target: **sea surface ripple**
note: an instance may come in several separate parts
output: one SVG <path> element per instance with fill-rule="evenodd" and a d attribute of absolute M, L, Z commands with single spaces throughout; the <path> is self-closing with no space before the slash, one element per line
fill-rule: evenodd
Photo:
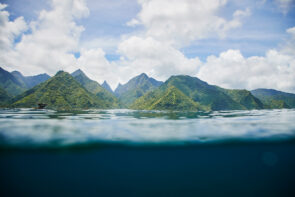
<path fill-rule="evenodd" d="M 61 112 L 50 110 L 20 109 L 0 109 L 0 147 L 67 147 L 91 144 L 113 144 L 136 145 L 160 145 L 171 144 L 176 145 L 221 143 L 230 142 L 252 142 L 263 141 L 274 142 L 295 139 L 295 109 L 269 110 L 229 111 L 197 112 L 147 111 L 140 111 L 123 109 L 109 110 L 90 110 Z"/>

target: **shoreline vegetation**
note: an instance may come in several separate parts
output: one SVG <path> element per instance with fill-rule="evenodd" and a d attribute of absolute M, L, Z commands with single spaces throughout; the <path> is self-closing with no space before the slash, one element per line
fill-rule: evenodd
<path fill-rule="evenodd" d="M 131 79 L 125 85 L 119 84 L 117 88 L 113 91 L 105 80 L 102 86 L 97 82 L 88 78 L 83 71 L 79 69 L 71 74 L 63 71 L 57 72 L 55 76 L 51 77 L 46 74 L 26 77 L 17 71 L 9 72 L 0 67 L 0 108 L 35 108 L 45 105 L 47 109 L 52 109 L 61 111 L 70 110 L 97 109 L 120 109 L 151 110 L 201 111 L 230 110 L 272 109 L 295 108 L 295 94 L 283 92 L 271 89 L 258 89 L 250 91 L 242 89 L 227 89 L 209 84 L 197 78 L 186 75 L 180 75 L 172 76 L 164 82 L 162 82 L 150 77 L 143 73 Z"/>

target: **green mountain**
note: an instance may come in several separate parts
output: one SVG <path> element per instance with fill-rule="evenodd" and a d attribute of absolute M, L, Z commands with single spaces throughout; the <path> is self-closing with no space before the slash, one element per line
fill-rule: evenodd
<path fill-rule="evenodd" d="M 29 89 L 50 78 L 50 76 L 46 74 L 42 74 L 34 76 L 30 76 L 24 77 L 21 73 L 17 71 L 9 72 L 0 67 L 0 87 L 1 87 L 6 91 L 8 95 L 13 96 L 19 95 L 20 94 Z"/>
<path fill-rule="evenodd" d="M 14 71 L 10 73 L 24 86 L 28 89 L 29 89 L 49 79 L 51 77 L 47 74 L 46 73 L 33 76 L 23 76 L 20 72 L 16 71 Z"/>
<path fill-rule="evenodd" d="M 15 96 L 23 92 L 27 89 L 25 84 L 22 83 L 9 72 L 0 67 L 0 87 L 4 89 L 7 93 L 8 94 L 12 96 Z"/>
<path fill-rule="evenodd" d="M 35 107 L 39 103 L 43 103 L 47 104 L 47 107 L 52 109 L 65 110 L 95 108 L 109 108 L 110 106 L 104 100 L 99 98 L 95 95 L 88 91 L 69 74 L 60 70 L 55 76 L 40 84 L 18 96 L 14 99 L 16 100 L 12 105 L 12 107 Z"/>
<path fill-rule="evenodd" d="M 46 74 L 26 77 L 17 71 L 9 72 L 0 67 L 0 107 L 36 107 L 38 103 L 46 103 L 48 108 L 64 110 L 95 108 L 120 108 L 123 106 L 133 109 L 162 110 L 199 110 L 207 111 L 212 110 L 233 110 L 256 109 L 262 109 L 267 108 L 271 109 L 280 108 L 295 108 L 295 94 L 283 92 L 271 89 L 257 89 L 252 91 L 231 89 L 225 89 L 217 86 L 211 85 L 197 78 L 184 75 L 172 76 L 164 83 L 149 77 L 144 73 L 133 78 L 123 85 L 119 84 L 114 93 L 106 81 L 101 85 L 97 82 L 90 79 L 79 69 L 71 74 L 61 71 L 51 78 Z"/>
<path fill-rule="evenodd" d="M 236 102 L 242 105 L 247 109 L 263 109 L 264 107 L 263 103 L 258 99 L 254 96 L 253 96 L 251 92 L 247 90 L 231 89 L 226 89 L 220 88 L 216 86 L 218 88 L 229 96 Z"/>
<path fill-rule="evenodd" d="M 97 96 L 100 99 L 104 100 L 104 101 L 110 109 L 111 108 L 120 108 L 121 106 L 117 98 L 111 93 L 105 89 L 97 82 L 88 78 L 82 70 L 79 69 L 77 70 L 71 74 L 75 79 L 78 82 L 85 88 L 90 92 Z"/>
<path fill-rule="evenodd" d="M 134 104 L 131 106 L 132 108 L 141 109 L 151 110 L 155 109 L 160 110 L 190 110 L 194 111 L 199 110 L 207 110 L 207 108 L 206 107 L 201 105 L 197 102 L 195 102 L 175 87 L 174 86 L 170 86 L 167 88 L 160 88 L 156 90 L 150 92 L 136 100 Z"/>
<path fill-rule="evenodd" d="M 156 104 L 160 102 L 163 103 L 170 101 L 165 101 L 168 93 L 171 87 L 173 87 L 172 90 L 176 89 L 181 92 L 186 104 L 192 107 L 188 109 L 196 109 L 192 106 L 198 106 L 197 109 L 200 110 L 230 110 L 253 109 L 258 109 L 262 108 L 261 102 L 252 95 L 249 91 L 243 90 L 229 90 L 221 88 L 216 86 L 210 85 L 203 81 L 202 82 L 199 78 L 182 75 L 170 77 L 167 81 L 158 88 L 146 94 L 142 97 L 136 100 L 131 106 L 131 108 L 136 109 L 162 109 Z M 177 106 L 169 108 L 172 109 L 177 109 Z M 182 98 L 181 97 L 180 93 L 179 96 L 178 98 Z"/>
<path fill-rule="evenodd" d="M 9 102 L 11 99 L 11 98 L 8 94 L 4 89 L 0 87 L 0 107 L 7 106 Z"/>
<path fill-rule="evenodd" d="M 102 85 L 101 86 L 108 91 L 113 94 L 114 94 L 113 90 L 111 88 L 107 82 L 108 81 L 104 81 Z"/>
<path fill-rule="evenodd" d="M 262 101 L 265 106 L 265 108 L 269 108 L 273 109 L 278 108 L 295 108 L 295 94 L 279 91 L 272 89 L 255 89 L 257 90 L 252 90 L 251 93 L 256 97 Z"/>
<path fill-rule="evenodd" d="M 132 103 L 138 98 L 142 96 L 146 93 L 159 87 L 163 82 L 161 82 L 149 77 L 144 73 L 142 73 L 142 74 L 133 78 L 123 85 L 119 84 L 114 93 L 118 97 L 121 102 L 127 106 L 128 106 Z"/>

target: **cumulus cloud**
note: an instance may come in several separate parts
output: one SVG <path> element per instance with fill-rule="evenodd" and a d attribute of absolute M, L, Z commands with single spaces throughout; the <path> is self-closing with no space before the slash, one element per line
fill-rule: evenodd
<path fill-rule="evenodd" d="M 231 29 L 233 29 L 242 26 L 242 18 L 245 17 L 250 16 L 251 14 L 251 12 L 249 8 L 244 9 L 246 10 L 236 10 L 233 14 L 233 18 L 232 20 L 227 22 L 219 31 L 219 35 L 222 37 L 223 37 L 227 36 L 225 34 Z"/>
<path fill-rule="evenodd" d="M 121 63 L 123 67 L 128 67 L 129 73 L 133 76 L 144 72 L 151 76 L 155 77 L 161 80 L 166 80 L 170 75 L 184 74 L 188 74 L 193 75 L 197 73 L 199 65 L 202 64 L 198 58 L 194 58 L 190 59 L 186 57 L 178 50 L 167 44 L 158 41 L 150 37 L 143 38 L 135 36 L 133 36 L 119 44 L 118 51 L 122 56 Z"/>
<path fill-rule="evenodd" d="M 149 0 L 139 0 L 142 8 L 137 17 L 131 20 L 128 24 L 132 26 L 139 25 L 144 25 L 147 33 L 138 37 L 134 36 L 126 40 L 119 45 L 119 51 L 129 66 L 134 68 L 134 72 L 138 71 L 140 72 L 144 71 L 151 75 L 164 80 L 174 74 L 187 74 L 197 76 L 210 83 L 228 88 L 240 88 L 253 89 L 263 87 L 295 92 L 295 56 L 294 51 L 295 41 L 295 28 L 291 28 L 287 30 L 291 37 L 282 48 L 269 50 L 262 56 L 244 57 L 239 50 L 228 50 L 223 52 L 218 56 L 208 56 L 205 62 L 201 62 L 198 58 L 189 59 L 182 54 L 177 47 L 196 39 L 202 39 L 216 33 L 222 38 L 226 36 L 226 32 L 242 25 L 242 18 L 252 15 L 250 9 L 240 10 L 233 11 L 232 20 L 227 20 L 217 15 L 217 11 L 226 4 L 226 1 L 191 1 L 187 0 L 183 1 Z"/>
<path fill-rule="evenodd" d="M 61 69 L 72 72 L 80 67 L 90 78 L 99 82 L 108 81 L 114 89 L 118 82 L 125 83 L 132 77 L 143 72 L 159 80 L 165 80 L 172 75 L 185 74 L 198 77 L 210 83 L 228 88 L 242 88 L 253 89 L 263 87 L 295 92 L 295 26 L 286 30 L 290 37 L 280 48 L 269 50 L 262 56 L 245 57 L 239 50 L 233 50 L 229 49 L 223 52 L 218 56 L 210 56 L 202 63 L 198 57 L 188 58 L 178 49 L 194 40 L 217 36 L 225 38 L 228 31 L 241 26 L 243 18 L 251 15 L 251 9 L 235 10 L 231 14 L 231 19 L 226 19 L 218 15 L 220 9 L 226 5 L 227 0 L 201 0 L 197 1 L 191 0 L 138 0 L 141 9 L 136 17 L 129 21 L 127 25 L 134 26 L 141 25 L 146 28 L 141 32 L 134 32 L 116 39 L 110 38 L 98 38 L 87 43 L 80 44 L 80 36 L 84 30 L 83 26 L 77 24 L 75 20 L 89 16 L 89 11 L 84 0 L 51 0 L 51 9 L 41 11 L 36 20 L 27 24 L 22 16 L 12 21 L 9 20 L 9 13 L 5 11 L 6 5 L 0 4 L 0 63 L 10 70 L 19 70 L 27 75 L 37 74 L 45 72 L 53 74 Z M 113 52 L 117 49 L 120 59 L 115 61 L 107 61 L 105 52 L 99 46 Z M 73 53 L 80 53 L 80 57 L 75 57 Z M 16 38 L 20 38 L 18 42 L 14 42 Z"/>
<path fill-rule="evenodd" d="M 235 88 L 239 89 L 243 88 L 252 90 L 258 88 L 271 88 L 291 92 L 295 92 L 295 45 L 295 40 L 292 36 L 283 49 L 279 50 L 277 49 L 273 49 L 266 52 L 265 56 L 260 56 L 244 57 L 239 50 L 228 50 L 221 53 L 218 57 L 214 56 L 209 56 L 198 72 L 197 76 L 206 81 L 212 84 L 216 84 L 228 88 Z M 286 31 L 294 36 L 293 32 L 295 28 L 291 28 Z"/>
<path fill-rule="evenodd" d="M 161 80 L 166 80 L 169 76 L 181 74 L 196 75 L 201 64 L 202 64 L 198 57 L 194 58 L 187 58 L 178 48 L 187 44 L 194 40 L 214 36 L 218 36 L 224 38 L 229 30 L 242 25 L 241 19 L 251 14 L 250 9 L 240 10 L 235 10 L 232 14 L 232 20 L 227 20 L 217 15 L 218 11 L 228 2 L 225 0 L 199 0 L 201 1 L 185 0 L 181 1 L 175 0 L 138 0 L 141 9 L 136 18 L 132 19 L 126 24 L 130 26 L 143 25 L 145 28 L 145 32 L 125 38 L 118 46 L 118 52 L 122 57 L 119 63 L 121 67 L 130 70 L 126 76 L 131 77 L 140 73 L 144 72 L 151 76 Z"/>
<path fill-rule="evenodd" d="M 53 75 L 57 70 L 64 69 L 75 64 L 75 56 L 71 53 L 78 51 L 78 46 L 80 34 L 84 29 L 83 27 L 76 24 L 75 19 L 87 16 L 89 11 L 85 4 L 84 0 L 66 0 L 62 1 L 56 0 L 51 0 L 51 10 L 42 10 L 39 15 L 37 20 L 33 21 L 29 24 L 30 28 L 30 32 L 22 35 L 20 42 L 16 43 L 14 47 L 7 51 L 2 57 L 2 64 L 8 65 L 12 69 L 22 70 L 26 74 L 36 74 L 42 72 L 46 72 Z M 5 27 L 1 24 L 1 29 Z M 13 23 L 17 23 L 16 19 Z M 23 20 L 21 17 L 19 20 Z"/>
<path fill-rule="evenodd" d="M 107 53 L 115 53 L 116 50 L 118 45 L 121 41 L 121 38 L 113 37 L 108 36 L 110 37 L 105 36 L 107 37 L 98 37 L 84 41 L 80 43 L 80 47 L 86 49 L 94 49 L 98 47 L 98 46 L 102 49 Z"/>
<path fill-rule="evenodd" d="M 26 22 L 25 22 L 23 17 L 19 17 L 14 20 L 15 21 L 10 21 L 9 19 L 10 13 L 4 10 L 7 6 L 6 4 L 1 4 L 0 2 L 0 49 L 1 53 L 2 53 L 7 50 L 8 50 L 13 46 L 14 40 L 17 37 L 22 33 L 28 28 Z"/>
<path fill-rule="evenodd" d="M 113 89 L 117 83 L 119 83 L 120 78 L 117 77 L 120 76 L 120 68 L 114 63 L 109 62 L 105 57 L 105 53 L 102 49 L 98 48 L 95 49 L 83 49 L 82 48 L 80 57 L 77 60 L 77 67 L 81 69 L 86 73 L 88 77 L 101 83 L 106 79 L 107 79 Z"/>
<path fill-rule="evenodd" d="M 181 0 L 183 1 L 175 0 L 138 0 L 138 2 L 142 8 L 136 17 L 127 23 L 128 26 L 143 25 L 146 29 L 146 35 L 151 36 L 159 40 L 171 43 L 177 46 L 181 46 L 187 44 L 191 41 L 198 39 L 202 39 L 216 34 L 221 37 L 225 37 L 226 32 L 241 25 L 241 19 L 251 13 L 249 9 L 244 10 L 238 10 L 234 12 L 231 20 L 226 20 L 225 18 L 218 16 L 218 11 L 228 2 L 225 0 Z"/>

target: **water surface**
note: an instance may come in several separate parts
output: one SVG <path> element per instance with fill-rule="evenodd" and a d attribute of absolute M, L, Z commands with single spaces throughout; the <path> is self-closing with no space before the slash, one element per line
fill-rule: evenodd
<path fill-rule="evenodd" d="M 96 196 L 212 196 L 278 197 L 295 196 L 295 110 L 261 110 L 239 111 L 190 112 L 148 111 L 118 110 L 90 110 L 70 112 L 60 112 L 48 110 L 20 109 L 1 109 L 0 114 L 0 197 L 23 196 L 38 197 L 65 196 L 76 197 L 85 196 L 89 197 Z"/>
<path fill-rule="evenodd" d="M 293 140 L 295 136 L 295 110 L 263 110 L 241 111 L 187 112 L 151 111 L 117 110 L 90 110 L 70 112 L 60 112 L 48 110 L 20 109 L 4 109 L 0 111 L 0 146 L 5 147 L 58 147 L 75 146 L 89 144 L 99 144 L 103 143 L 108 144 L 141 145 L 188 144 L 221 143 L 231 141 L 270 141 Z"/>

